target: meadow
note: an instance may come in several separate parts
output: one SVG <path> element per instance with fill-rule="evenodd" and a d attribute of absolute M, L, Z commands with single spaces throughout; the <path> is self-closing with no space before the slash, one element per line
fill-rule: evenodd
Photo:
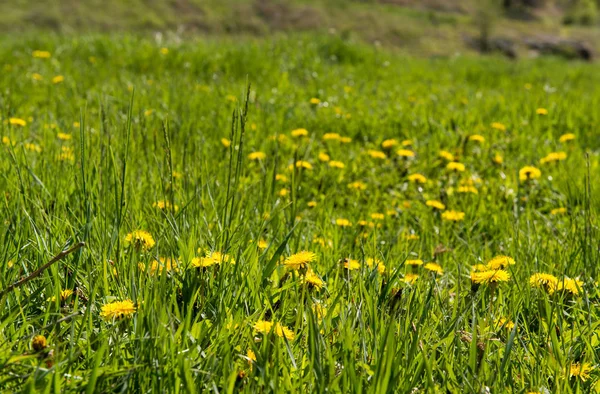
<path fill-rule="evenodd" d="M 416 58 L 330 35 L 306 33 L 262 39 L 178 39 L 170 35 L 144 38 L 129 35 L 31 36 L 0 38 L 0 185 L 2 204 L 0 211 L 0 390 L 4 392 L 237 392 L 586 393 L 600 390 L 599 269 L 600 95 L 597 65 L 546 58 L 513 62 L 497 57 Z"/>

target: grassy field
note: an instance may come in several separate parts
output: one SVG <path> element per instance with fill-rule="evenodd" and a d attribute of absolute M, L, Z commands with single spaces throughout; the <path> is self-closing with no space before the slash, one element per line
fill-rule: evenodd
<path fill-rule="evenodd" d="M 0 41 L 1 230 L 0 261 L 0 391 L 85 392 L 321 392 L 584 393 L 599 390 L 599 268 L 600 97 L 598 65 L 547 59 L 512 62 L 496 57 L 430 59 L 406 57 L 330 35 L 298 34 L 271 40 L 229 39 L 194 40 L 150 39 L 121 35 L 3 37 Z M 38 274 L 36 270 L 58 255 L 57 261 Z"/>

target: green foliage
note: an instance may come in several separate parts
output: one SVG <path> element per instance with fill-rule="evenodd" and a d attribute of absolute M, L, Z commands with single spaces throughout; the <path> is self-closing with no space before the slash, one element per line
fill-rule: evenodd
<path fill-rule="evenodd" d="M 0 182 L 1 198 L 0 290 L 26 276 L 69 245 L 82 241 L 87 245 L 0 299 L 0 391 L 93 392 L 135 391 L 304 392 L 592 392 L 599 378 L 595 369 L 585 381 L 569 375 L 572 363 L 598 365 L 598 213 L 600 96 L 596 66 L 549 58 L 512 63 L 499 58 L 411 58 L 329 35 L 307 34 L 267 41 L 222 39 L 153 40 L 129 36 L 30 36 L 0 39 Z M 509 282 L 472 284 L 472 267 L 502 253 L 517 261 L 508 267 Z M 528 278 L 537 271 L 580 280 L 577 292 L 530 287 Z M 286 269 L 283 260 L 304 249 L 317 254 L 309 268 L 324 286 L 308 285 L 308 268 Z M 136 310 L 121 309 L 130 317 L 105 319 L 108 304 L 129 299 Z M 464 220 L 451 222 L 425 202 L 438 199 L 449 210 L 464 212 Z M 439 150 L 445 150 L 466 167 L 464 172 L 450 171 Z M 520 181 L 518 171 L 529 164 L 540 168 L 540 178 Z M 417 259 L 441 265 L 443 275 L 405 262 Z M 277 322 L 279 331 L 262 333 L 256 328 L 259 321 Z M 564 160 L 540 163 L 550 152 L 566 152 Z M 154 242 L 142 234 L 137 242 L 126 236 L 136 230 L 147 230 Z M 409 180 L 416 173 L 428 178 L 423 184 Z M 401 157 L 396 150 L 415 151 L 415 157 Z M 263 160 L 250 160 L 252 152 L 264 152 Z M 381 146 L 389 139 L 397 141 L 391 150 Z M 575 133 L 575 140 L 559 140 L 566 133 Z"/>

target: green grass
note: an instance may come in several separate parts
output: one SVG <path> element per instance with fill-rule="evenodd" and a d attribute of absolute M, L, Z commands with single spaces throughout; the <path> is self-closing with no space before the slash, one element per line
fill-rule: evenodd
<path fill-rule="evenodd" d="M 498 58 L 427 59 L 406 57 L 331 36 L 308 34 L 263 41 L 223 39 L 156 42 L 131 36 L 31 37 L 0 39 L 0 107 L 2 146 L 0 165 L 1 212 L 0 290 L 31 273 L 61 251 L 81 241 L 86 246 L 0 299 L 0 390 L 5 391 L 148 391 L 291 392 L 484 392 L 591 392 L 596 388 L 597 370 L 585 382 L 568 374 L 573 363 L 598 364 L 598 212 L 600 93 L 597 66 L 546 59 L 511 62 Z M 471 285 L 471 269 L 502 253 L 515 259 L 508 283 Z M 280 260 L 305 249 L 317 255 L 309 267 L 326 283 L 321 290 L 303 284 L 304 270 L 286 270 Z M 528 278 L 537 271 L 581 280 L 576 294 L 532 288 Z M 411 140 L 415 158 L 402 159 L 391 149 L 384 160 L 368 156 L 386 139 Z M 130 298 L 138 309 L 129 319 L 105 320 L 100 315 L 103 304 Z M 278 323 L 295 333 L 293 340 L 256 332 L 255 325 L 260 319 Z M 125 243 L 127 234 L 140 229 L 150 232 L 157 243 L 146 252 Z M 464 220 L 452 224 L 424 202 L 439 199 L 448 209 L 464 212 Z M 467 169 L 460 174 L 448 171 L 438 151 L 449 150 Z M 190 264 L 216 251 L 234 258 L 202 269 Z M 407 258 L 437 263 L 444 269 L 443 276 L 405 265 Z M 528 164 L 541 169 L 540 179 L 521 182 L 517 173 Z M 566 151 L 567 160 L 541 165 L 539 160 L 553 151 Z M 151 270 L 160 257 L 178 261 L 176 269 Z M 47 337 L 47 347 L 36 353 L 30 344 L 36 334 Z M 339 169 L 319 160 L 320 152 L 345 165 Z M 369 257 L 383 261 L 385 273 L 365 264 Z M 360 269 L 349 271 L 342 266 L 345 258 L 357 260 Z M 325 133 L 338 133 L 352 141 L 322 140 Z M 50 59 L 32 58 L 32 50 L 49 50 Z M 170 201 L 178 210 L 154 208 L 157 201 Z M 300 160 L 310 162 L 313 169 L 288 169 Z M 429 179 L 424 185 L 407 179 L 417 172 Z M 290 132 L 301 127 L 308 130 L 308 137 L 292 137 Z M 248 154 L 261 151 L 267 156 L 261 161 L 248 160 Z M 459 193 L 459 186 L 472 184 L 478 193 Z M 513 331 L 497 323 L 501 318 L 516 323 Z M 561 134 L 575 133 L 575 141 L 560 143 Z M 485 137 L 483 144 L 467 140 L 473 133 Z M 76 293 L 61 302 L 60 292 L 69 289 Z M 415 270 L 420 276 L 412 285 L 405 280 Z M 352 222 L 349 228 L 335 224 L 340 217 Z M 27 121 L 25 127 L 10 123 L 10 117 Z M 491 128 L 493 122 L 505 124 L 506 132 Z M 256 361 L 248 363 L 248 351 L 256 353 Z M 366 190 L 348 187 L 359 180 Z M 551 214 L 551 210 L 566 207 L 565 214 Z M 54 85 L 52 78 L 60 74 L 65 80 Z M 548 115 L 536 115 L 537 108 L 547 108 Z M 221 143 L 223 138 L 234 141 L 228 149 Z M 497 154 L 504 158 L 502 165 L 492 160 Z"/>

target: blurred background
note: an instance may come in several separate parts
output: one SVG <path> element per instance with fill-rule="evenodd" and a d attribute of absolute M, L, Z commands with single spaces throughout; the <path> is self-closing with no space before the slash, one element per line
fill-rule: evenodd
<path fill-rule="evenodd" d="M 128 32 L 137 34 L 160 33 L 182 38 L 191 35 L 264 37 L 279 34 L 322 32 L 426 56 L 450 56 L 460 53 L 499 53 L 511 58 L 552 55 L 574 59 L 592 60 L 600 51 L 600 0 L 147 0 L 2 0 L 0 4 L 0 33 L 5 34 L 41 33 L 52 31 L 62 34 L 99 32 L 106 33 Z"/>

